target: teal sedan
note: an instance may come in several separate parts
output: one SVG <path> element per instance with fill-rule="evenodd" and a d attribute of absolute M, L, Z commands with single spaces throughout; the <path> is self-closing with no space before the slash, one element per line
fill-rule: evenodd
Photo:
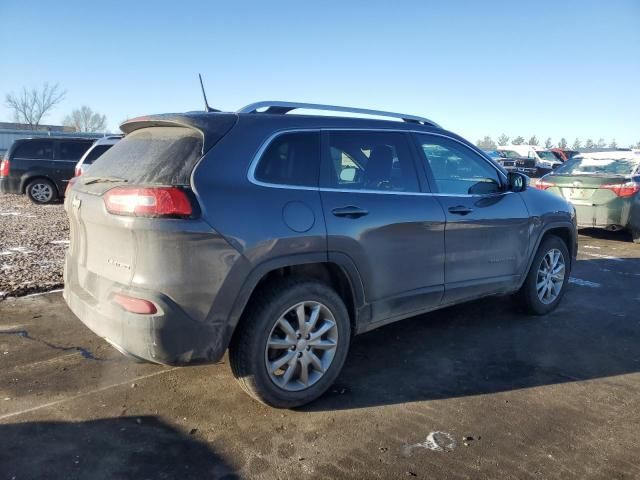
<path fill-rule="evenodd" d="M 632 151 L 616 151 L 612 152 L 599 152 L 584 154 L 574 157 L 558 168 L 540 179 L 535 186 L 539 189 L 545 190 L 564 198 L 575 206 L 579 227 L 597 227 L 615 231 L 624 229 L 630 232 L 635 243 L 640 243 L 640 154 Z"/>

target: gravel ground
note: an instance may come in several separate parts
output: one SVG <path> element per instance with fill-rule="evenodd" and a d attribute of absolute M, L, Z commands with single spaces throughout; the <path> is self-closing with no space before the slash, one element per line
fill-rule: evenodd
<path fill-rule="evenodd" d="M 34 205 L 25 196 L 0 194 L 0 301 L 9 296 L 18 296 L 60 288 L 63 283 L 63 265 L 65 249 L 68 245 L 69 229 L 67 218 L 61 203 L 45 206 Z"/>

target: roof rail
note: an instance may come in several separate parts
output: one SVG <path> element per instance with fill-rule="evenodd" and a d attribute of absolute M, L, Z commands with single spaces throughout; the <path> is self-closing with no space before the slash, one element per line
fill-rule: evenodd
<path fill-rule="evenodd" d="M 318 110 L 342 112 L 362 114 L 396 118 L 400 119 L 406 122 L 417 123 L 442 128 L 438 124 L 426 118 L 417 116 L 391 112 L 339 106 L 318 104 L 278 101 L 263 101 L 250 104 L 238 110 L 237 113 L 256 113 L 285 114 L 293 110 L 299 109 Z M 259 112 L 258 109 L 266 109 Z"/>

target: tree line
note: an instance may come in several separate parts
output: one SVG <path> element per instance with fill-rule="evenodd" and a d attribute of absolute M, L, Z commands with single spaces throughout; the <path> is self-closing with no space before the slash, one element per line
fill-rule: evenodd
<path fill-rule="evenodd" d="M 66 98 L 67 91 L 63 89 L 57 84 L 44 83 L 40 88 L 24 88 L 18 93 L 8 93 L 5 98 L 5 106 L 12 110 L 15 122 L 26 124 L 33 130 L 38 129 L 44 117 Z M 62 119 L 62 124 L 73 128 L 78 132 L 105 132 L 107 128 L 107 120 L 105 115 L 93 111 L 90 107 L 84 105 L 73 110 Z"/>
<path fill-rule="evenodd" d="M 610 142 L 606 142 L 604 138 L 600 138 L 597 142 L 590 138 L 583 143 L 579 137 L 575 139 L 570 148 L 567 140 L 563 137 L 556 143 L 549 136 L 544 143 L 544 147 L 548 149 L 556 147 L 563 149 L 577 150 L 581 148 L 618 148 L 619 146 L 614 138 Z M 540 145 L 539 139 L 534 135 L 529 138 L 525 143 L 525 137 L 519 136 L 512 139 L 508 136 L 502 133 L 495 142 L 490 136 L 485 136 L 484 138 L 477 141 L 476 145 L 483 150 L 495 150 L 498 146 L 527 144 L 536 146 Z M 634 145 L 629 145 L 629 148 L 640 148 L 640 140 Z"/>

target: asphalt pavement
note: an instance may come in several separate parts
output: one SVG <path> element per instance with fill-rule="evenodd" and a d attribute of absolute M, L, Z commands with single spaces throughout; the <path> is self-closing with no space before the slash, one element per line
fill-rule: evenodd
<path fill-rule="evenodd" d="M 580 237 L 580 252 L 566 296 L 557 311 L 545 317 L 526 316 L 506 297 L 489 298 L 406 320 L 355 338 L 343 373 L 330 391 L 311 405 L 295 410 L 274 410 L 252 400 L 237 387 L 225 358 L 220 364 L 173 368 L 135 362 L 124 357 L 82 325 L 67 308 L 59 292 L 0 301 L 0 479 L 237 478 L 431 478 L 571 478 L 640 479 L 640 245 L 632 244 L 626 235 L 584 230 Z"/>

